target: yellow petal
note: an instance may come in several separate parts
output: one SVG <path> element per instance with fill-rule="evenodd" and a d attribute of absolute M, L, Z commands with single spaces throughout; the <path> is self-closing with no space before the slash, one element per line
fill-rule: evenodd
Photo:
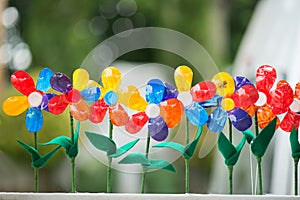
<path fill-rule="evenodd" d="M 140 94 L 138 90 L 135 86 L 126 86 L 128 87 L 118 90 L 118 92 L 117 92 L 119 99 L 119 103 L 123 104 L 129 108 L 134 110 L 141 111 L 145 111 L 145 110 L 147 106 L 148 105 L 146 101 Z"/>
<path fill-rule="evenodd" d="M 28 100 L 26 96 L 12 96 L 14 97 L 10 97 L 4 101 L 2 105 L 4 113 L 11 116 L 16 116 L 22 113 L 29 108 L 29 105 Z"/>
<path fill-rule="evenodd" d="M 88 72 L 84 69 L 78 68 L 80 69 L 76 69 L 73 73 L 73 88 L 77 89 L 77 90 L 81 91 L 86 88 L 87 88 L 87 85 L 89 80 L 89 76 Z"/>
<path fill-rule="evenodd" d="M 106 91 L 115 90 L 120 87 L 121 81 L 121 73 L 117 68 L 113 67 L 109 67 L 105 69 L 104 70 L 101 77 L 103 86 L 104 87 Z"/>
<path fill-rule="evenodd" d="M 192 82 L 193 77 L 193 73 L 191 69 L 187 66 L 180 66 L 176 68 L 174 75 L 175 82 L 178 90 L 180 92 L 185 92 L 190 90 Z"/>
<path fill-rule="evenodd" d="M 231 75 L 225 72 L 220 72 L 213 77 L 212 82 L 214 82 L 216 86 L 217 90 L 217 94 L 224 97 L 227 97 L 233 94 L 235 90 L 235 83 Z"/>

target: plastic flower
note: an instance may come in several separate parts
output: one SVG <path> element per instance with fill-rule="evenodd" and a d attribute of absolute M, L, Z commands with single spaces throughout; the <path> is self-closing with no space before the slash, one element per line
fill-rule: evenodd
<path fill-rule="evenodd" d="M 282 114 L 289 111 L 289 107 L 292 103 L 294 99 L 293 91 L 291 87 L 286 80 L 282 80 L 278 82 L 275 89 L 271 90 L 275 82 L 277 77 L 276 70 L 272 66 L 266 65 L 262 65 L 257 69 L 256 78 L 256 87 L 258 91 L 259 95 L 259 100 L 255 103 L 257 114 L 258 126 L 262 129 L 268 125 L 272 121 L 276 115 Z M 277 123 L 277 128 L 280 122 L 278 118 Z M 287 117 L 291 116 L 289 112 Z"/>
<path fill-rule="evenodd" d="M 48 106 L 51 113 L 56 114 L 60 114 L 65 111 L 68 105 L 70 105 L 70 113 L 76 120 L 81 121 L 88 119 L 89 115 L 89 107 L 85 101 L 89 102 L 93 102 L 97 100 L 100 96 L 100 87 L 95 81 L 89 80 L 89 75 L 87 71 L 83 69 L 76 69 L 73 74 L 73 85 L 70 78 L 66 75 L 62 73 L 58 72 L 52 76 L 50 82 L 53 89 L 57 91 L 63 93 L 53 97 L 49 102 Z"/>
<path fill-rule="evenodd" d="M 102 73 L 101 79 L 102 81 L 103 87 L 101 87 L 101 96 L 99 100 L 94 103 L 90 106 L 90 113 L 89 120 L 94 123 L 101 123 L 104 118 L 107 112 L 108 109 L 109 111 L 110 120 L 114 125 L 119 126 L 124 126 L 128 121 L 128 115 L 124 109 L 119 103 L 119 98 L 117 92 L 118 89 L 121 83 L 121 73 L 117 68 L 113 67 L 107 67 Z"/>
<path fill-rule="evenodd" d="M 197 84 L 191 88 L 193 73 L 189 67 L 185 66 L 179 66 L 175 71 L 174 76 L 175 82 L 179 93 L 177 97 L 182 103 L 184 107 L 186 115 L 189 121 L 196 126 L 201 126 L 206 123 L 208 119 L 208 115 L 205 109 L 202 107 L 200 102 L 203 102 L 212 98 L 216 93 L 216 87 L 214 83 L 209 81 L 205 82 L 201 82 Z"/>
<path fill-rule="evenodd" d="M 168 128 L 172 128 L 179 124 L 183 111 L 183 107 L 180 101 L 176 98 L 178 93 L 175 87 L 158 79 L 153 79 L 147 82 L 146 88 L 146 92 L 145 99 L 141 96 L 137 88 L 133 86 L 128 86 L 126 89 L 119 91 L 122 97 L 120 101 L 128 107 L 134 110 L 141 111 L 141 112 L 134 114 L 130 117 L 128 122 L 125 126 L 125 128 L 128 132 L 133 134 L 139 132 L 144 126 L 148 121 L 148 130 L 150 135 L 153 139 L 157 141 L 161 141 L 167 138 L 168 134 Z"/>
<path fill-rule="evenodd" d="M 252 105 L 257 101 L 258 97 L 258 93 L 256 89 L 253 85 L 247 78 L 238 76 L 233 79 L 228 73 L 224 72 L 220 72 L 214 76 L 212 80 L 216 85 L 217 89 L 217 94 L 221 97 L 217 99 L 217 108 L 210 114 L 210 118 L 208 124 L 208 128 L 213 132 L 221 132 L 225 125 L 227 117 L 228 117 L 232 124 L 236 129 L 240 131 L 244 131 L 248 129 L 252 125 L 252 121 L 251 117 L 242 107 L 248 107 Z"/>
<path fill-rule="evenodd" d="M 298 82 L 295 87 L 295 89 L 293 103 L 290 105 L 286 114 L 282 120 L 280 124 L 280 128 L 285 131 L 287 132 L 291 132 L 294 126 L 297 130 L 299 128 L 300 118 L 300 82 Z"/>
<path fill-rule="evenodd" d="M 46 68 L 41 70 L 36 86 L 34 81 L 30 75 L 24 71 L 20 70 L 15 72 L 11 75 L 11 82 L 16 89 L 25 96 L 14 96 L 10 97 L 4 101 L 3 105 L 3 111 L 8 115 L 13 116 L 17 116 L 26 111 L 27 109 L 26 118 L 26 128 L 31 132 L 38 132 L 42 128 L 43 122 L 43 118 L 41 110 L 47 110 L 48 99 L 51 95 L 47 96 L 45 93 L 50 89 L 50 79 L 53 73 L 50 69 Z"/>

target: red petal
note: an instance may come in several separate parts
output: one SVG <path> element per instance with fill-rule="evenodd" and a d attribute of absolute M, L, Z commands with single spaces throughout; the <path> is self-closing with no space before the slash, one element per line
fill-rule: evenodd
<path fill-rule="evenodd" d="M 90 106 L 90 113 L 89 120 L 94 123 L 98 123 L 102 122 L 103 118 L 104 119 L 107 109 L 108 109 L 108 105 L 105 103 L 103 99 L 100 100 L 94 103 Z"/>
<path fill-rule="evenodd" d="M 257 89 L 254 86 L 250 85 L 244 85 L 233 94 L 231 98 L 234 100 L 236 108 L 237 107 L 247 107 L 253 105 L 258 100 L 259 96 Z"/>
<path fill-rule="evenodd" d="M 192 96 L 194 101 L 199 102 L 203 102 L 203 101 L 211 99 L 216 93 L 216 87 L 214 83 L 209 81 L 207 82 L 201 82 L 197 84 L 193 87 L 192 87 L 190 92 Z"/>
<path fill-rule="evenodd" d="M 125 126 L 126 131 L 132 134 L 134 134 L 138 132 L 142 129 L 149 119 L 145 112 L 140 112 L 135 114 L 130 117 L 128 122 Z"/>
<path fill-rule="evenodd" d="M 180 123 L 183 111 L 183 107 L 182 103 L 178 100 L 173 98 L 174 99 L 169 99 L 165 101 L 160 103 L 160 109 L 161 107 L 160 114 L 161 116 L 167 124 L 168 128 L 172 128 Z"/>
<path fill-rule="evenodd" d="M 33 80 L 29 74 L 24 71 L 20 70 L 15 72 L 11 75 L 11 82 L 18 91 L 27 96 L 31 93 L 35 91 L 35 84 Z"/>
<path fill-rule="evenodd" d="M 121 105 L 118 103 L 112 107 L 111 106 L 109 110 L 110 118 L 111 122 L 115 125 L 118 126 L 122 126 L 126 125 L 129 119 L 128 115 Z"/>
<path fill-rule="evenodd" d="M 277 77 L 276 71 L 272 66 L 266 65 L 262 65 L 257 69 L 256 76 L 256 86 L 258 90 L 266 93 L 271 89 Z"/>
<path fill-rule="evenodd" d="M 68 102 L 73 103 L 78 103 L 81 99 L 81 94 L 78 90 L 74 89 L 70 90 L 68 93 L 67 91 L 66 97 Z"/>
<path fill-rule="evenodd" d="M 291 111 L 289 110 L 283 119 L 280 124 L 280 128 L 285 131 L 287 132 L 291 132 L 293 127 L 296 126 L 297 129 L 299 126 L 299 120 L 300 120 L 298 115 L 297 115 Z"/>
<path fill-rule="evenodd" d="M 53 114 L 59 114 L 63 113 L 66 108 L 67 107 L 69 103 L 67 102 L 65 94 L 61 94 L 61 95 L 54 96 L 54 97 L 50 99 L 49 103 L 48 101 L 48 105 L 49 111 Z"/>

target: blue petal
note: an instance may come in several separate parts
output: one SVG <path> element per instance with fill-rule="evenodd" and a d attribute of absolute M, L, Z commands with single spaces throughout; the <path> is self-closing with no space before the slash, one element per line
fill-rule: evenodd
<path fill-rule="evenodd" d="M 233 126 L 238 130 L 240 131 L 244 131 L 250 128 L 252 124 L 252 119 L 250 115 L 245 111 L 239 108 L 234 108 L 234 109 L 228 112 L 228 116 L 231 121 Z"/>
<path fill-rule="evenodd" d="M 51 88 L 50 80 L 53 74 L 54 74 L 49 68 L 45 68 L 41 70 L 39 75 L 36 87 L 36 89 L 41 91 L 46 92 Z"/>
<path fill-rule="evenodd" d="M 235 84 L 235 90 L 237 90 L 241 88 L 242 86 L 247 85 L 253 85 L 246 77 L 240 76 L 236 76 L 235 78 L 234 76 Z"/>
<path fill-rule="evenodd" d="M 42 104 L 41 102 L 40 106 L 38 106 L 39 109 L 48 111 L 49 113 L 48 104 L 49 100 L 55 96 L 57 95 L 53 93 L 48 93 L 44 95 L 42 100 Z"/>
<path fill-rule="evenodd" d="M 209 108 L 218 106 L 218 99 L 223 98 L 218 95 L 215 95 L 214 97 L 210 99 L 203 102 L 200 102 L 200 105 L 205 108 Z"/>
<path fill-rule="evenodd" d="M 201 126 L 205 124 L 208 120 L 208 115 L 206 111 L 200 104 L 201 103 L 194 102 L 193 103 L 185 107 L 185 109 L 186 115 L 189 121 L 196 126 Z"/>
<path fill-rule="evenodd" d="M 153 79 L 149 81 L 146 86 L 146 100 L 149 104 L 151 103 L 158 104 L 162 101 L 165 90 L 165 87 L 162 81 L 158 79 Z"/>
<path fill-rule="evenodd" d="M 168 135 L 168 129 L 167 125 L 163 119 L 163 118 L 159 116 L 155 118 L 150 118 L 148 122 L 148 128 L 150 135 L 154 140 L 158 141 L 162 141 L 166 139 Z"/>
<path fill-rule="evenodd" d="M 173 98 L 177 98 L 178 94 L 178 92 L 175 86 L 172 85 L 166 82 L 164 82 L 165 90 L 162 101 L 163 101 Z"/>
<path fill-rule="evenodd" d="M 39 108 L 31 107 L 33 108 L 29 108 L 26 115 L 26 126 L 29 132 L 37 132 L 42 128 L 43 122 L 43 118 L 41 110 Z"/>
<path fill-rule="evenodd" d="M 90 102 L 94 102 L 98 100 L 100 96 L 101 92 L 100 93 L 100 88 L 96 87 L 91 87 L 86 89 L 85 89 L 81 91 L 81 95 L 85 101 Z"/>
<path fill-rule="evenodd" d="M 117 103 L 118 99 L 118 95 L 113 91 L 111 91 L 107 92 L 104 96 L 104 99 L 105 103 L 111 106 L 115 105 Z"/>
<path fill-rule="evenodd" d="M 218 133 L 222 131 L 225 125 L 227 118 L 227 112 L 220 107 L 217 107 L 210 115 L 207 125 L 209 130 L 213 132 L 214 132 Z"/>

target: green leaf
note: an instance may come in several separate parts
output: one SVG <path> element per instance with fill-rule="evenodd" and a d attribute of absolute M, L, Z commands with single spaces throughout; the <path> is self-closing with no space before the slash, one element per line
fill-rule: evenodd
<path fill-rule="evenodd" d="M 80 121 L 77 121 L 76 128 L 74 132 L 73 144 L 69 149 L 68 151 L 67 149 L 67 155 L 71 158 L 75 158 L 78 154 L 78 141 L 79 135 L 80 125 Z"/>
<path fill-rule="evenodd" d="M 169 161 L 163 160 L 150 160 L 150 164 L 148 165 L 144 165 L 142 166 L 146 169 L 162 169 L 173 172 L 176 172 L 176 170 L 173 165 L 168 162 Z"/>
<path fill-rule="evenodd" d="M 165 148 L 170 148 L 176 151 L 177 151 L 183 155 L 185 150 L 185 147 L 182 145 L 178 143 L 174 142 L 164 142 L 151 146 L 154 147 L 163 148 L 167 147 Z"/>
<path fill-rule="evenodd" d="M 59 145 L 63 147 L 67 150 L 72 146 L 72 142 L 70 138 L 65 136 L 59 136 L 46 143 L 43 143 L 39 144 L 42 146 L 53 145 Z"/>
<path fill-rule="evenodd" d="M 141 153 L 133 153 L 129 154 L 120 161 L 119 160 L 119 164 L 135 164 L 150 165 L 151 163 L 149 159 L 145 157 L 145 155 Z"/>
<path fill-rule="evenodd" d="M 110 157 L 116 158 L 122 155 L 131 149 L 139 140 L 140 139 L 136 139 L 136 140 L 130 142 L 122 146 L 116 150 L 116 153 L 108 155 Z"/>
<path fill-rule="evenodd" d="M 234 166 L 237 162 L 239 158 L 241 151 L 246 141 L 246 139 L 247 138 L 243 137 L 239 144 L 238 144 L 236 148 L 235 146 L 236 151 L 237 152 L 233 154 L 229 159 L 225 160 L 225 164 L 228 166 Z"/>
<path fill-rule="evenodd" d="M 107 155 L 115 154 L 116 152 L 116 145 L 114 141 L 108 137 L 101 134 L 99 134 L 91 132 L 85 131 L 87 132 L 85 132 L 88 138 L 93 145 L 98 149 L 107 153 Z"/>
<path fill-rule="evenodd" d="M 46 164 L 54 155 L 61 147 L 62 146 L 59 146 L 57 147 L 53 150 L 47 154 L 34 161 L 33 164 L 34 167 L 41 168 L 46 165 Z"/>
<path fill-rule="evenodd" d="M 297 130 L 294 126 L 290 134 L 290 142 L 292 153 L 292 157 L 295 158 L 300 158 L 300 146 L 298 138 L 298 128 Z"/>
<path fill-rule="evenodd" d="M 251 144 L 252 140 L 256 137 L 255 136 L 250 130 L 245 130 L 247 131 L 243 131 L 244 136 L 245 136 L 248 143 Z"/>
<path fill-rule="evenodd" d="M 276 128 L 277 117 L 275 117 L 258 135 L 254 138 L 251 144 L 251 149 L 253 154 L 258 157 L 263 157 L 270 142 L 275 132 Z"/>
<path fill-rule="evenodd" d="M 22 149 L 23 148 L 31 155 L 32 159 L 32 161 L 34 161 L 40 158 L 41 156 L 39 152 L 33 147 L 19 140 L 16 141 L 21 145 Z"/>
<path fill-rule="evenodd" d="M 184 153 L 182 154 L 185 159 L 189 159 L 193 157 L 195 151 L 201 136 L 202 132 L 202 126 L 200 126 L 199 125 L 197 134 L 194 140 L 188 144 L 186 146 L 184 149 Z"/>

